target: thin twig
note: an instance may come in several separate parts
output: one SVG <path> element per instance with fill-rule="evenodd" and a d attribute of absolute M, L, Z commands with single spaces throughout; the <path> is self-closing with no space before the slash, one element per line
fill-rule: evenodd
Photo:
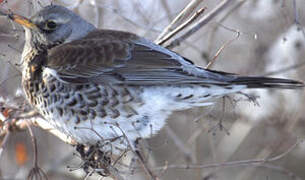
<path fill-rule="evenodd" d="M 281 159 L 291 152 L 293 150 L 301 143 L 304 141 L 302 139 L 298 139 L 290 148 L 283 153 L 277 156 L 269 158 L 259 159 L 243 160 L 239 161 L 235 161 L 219 163 L 215 163 L 203 165 L 196 165 L 192 164 L 188 165 L 178 165 L 172 164 L 174 165 L 168 165 L 159 167 L 152 169 L 155 171 L 162 170 L 166 167 L 168 169 L 201 169 L 206 168 L 227 167 L 231 167 L 244 166 L 253 165 L 257 166 L 262 164 L 267 163 L 273 162 Z"/>
<path fill-rule="evenodd" d="M 156 42 L 157 42 L 164 38 L 164 36 L 170 32 L 177 26 L 186 18 L 190 16 L 196 7 L 200 6 L 198 5 L 204 0 L 192 0 L 176 17 L 167 27 L 163 30 L 155 41 Z"/>
<path fill-rule="evenodd" d="M 218 50 L 212 59 L 206 66 L 205 68 L 208 69 L 214 64 L 217 58 L 224 49 L 233 42 L 239 38 L 240 34 L 240 32 L 238 31 L 236 31 L 236 37 L 235 37 L 232 39 L 224 43 Z"/>
<path fill-rule="evenodd" d="M 50 125 L 47 121 L 40 117 L 36 117 L 32 119 L 32 121 L 33 125 L 37 126 L 50 133 L 54 135 L 60 139 L 64 142 L 71 145 L 75 145 L 77 144 L 74 139 L 73 139 L 69 136 L 68 136 L 64 133 Z"/>
<path fill-rule="evenodd" d="M 170 32 L 161 39 L 159 41 L 155 42 L 156 44 L 161 45 L 162 45 L 175 35 L 181 31 L 193 22 L 204 12 L 206 8 L 201 8 L 196 12 L 186 21 L 180 25 L 172 31 Z"/>
<path fill-rule="evenodd" d="M 230 15 L 242 6 L 246 1 L 241 1 L 236 4 L 230 9 L 229 9 L 227 13 L 226 13 L 221 17 L 220 18 L 218 22 L 217 23 L 217 24 L 221 24 L 223 22 L 229 17 L 230 17 Z M 219 28 L 219 25 L 215 25 L 212 29 L 207 41 L 208 43 L 207 47 L 208 47 L 206 52 L 212 52 L 212 45 L 215 43 L 211 42 L 214 40 L 216 33 Z M 209 53 L 207 57 L 210 57 Z"/>
<path fill-rule="evenodd" d="M 29 123 L 26 123 L 26 125 L 27 127 L 32 141 L 34 154 L 34 163 L 33 167 L 29 173 L 27 179 L 29 180 L 34 179 L 32 180 L 40 179 L 44 179 L 48 180 L 48 178 L 45 172 L 39 167 L 38 162 L 38 154 L 37 141 L 32 129 Z"/>
<path fill-rule="evenodd" d="M 131 143 L 127 136 L 123 130 L 118 123 L 113 124 L 118 128 L 119 128 L 121 132 L 124 136 L 132 152 L 139 157 L 142 167 L 145 171 L 147 175 L 149 175 L 151 179 L 155 180 L 159 180 L 159 178 L 153 174 L 149 167 L 148 167 L 146 163 L 139 152 L 140 151 L 137 151 Z"/>
<path fill-rule="evenodd" d="M 26 123 L 30 136 L 32 141 L 34 154 L 34 167 L 37 167 L 38 165 L 37 158 L 38 154 L 37 149 L 37 144 L 36 137 L 35 137 L 31 127 L 29 124 L 30 123 Z"/>
<path fill-rule="evenodd" d="M 40 115 L 37 111 L 33 109 L 34 110 L 32 110 L 28 112 L 23 113 L 19 115 L 17 115 L 19 116 L 15 118 L 20 119 L 29 119 L 35 117 L 40 116 Z M 31 122 L 31 125 L 33 125 L 33 122 Z"/>
<path fill-rule="evenodd" d="M 189 37 L 196 32 L 202 27 L 206 24 L 217 15 L 228 5 L 233 1 L 231 0 L 223 0 L 223 1 L 219 3 L 216 7 L 194 24 L 188 27 L 188 28 L 185 33 L 174 40 L 168 45 L 166 47 L 171 49 L 177 46 L 183 41 L 187 38 Z"/>

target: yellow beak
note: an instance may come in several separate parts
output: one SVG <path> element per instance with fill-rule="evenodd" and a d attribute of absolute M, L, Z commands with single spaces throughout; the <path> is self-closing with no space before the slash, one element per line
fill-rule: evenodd
<path fill-rule="evenodd" d="M 15 14 L 4 10 L 0 9 L 0 15 L 6 16 L 15 22 L 27 28 L 32 29 L 34 29 L 38 27 L 27 18 L 20 15 Z"/>
<path fill-rule="evenodd" d="M 7 16 L 15 22 L 27 28 L 31 29 L 35 29 L 38 27 L 28 19 L 22 16 L 15 14 L 10 14 Z"/>

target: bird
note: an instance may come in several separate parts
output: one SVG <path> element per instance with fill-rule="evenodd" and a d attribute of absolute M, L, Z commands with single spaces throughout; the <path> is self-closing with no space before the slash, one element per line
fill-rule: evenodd
<path fill-rule="evenodd" d="M 212 105 L 216 99 L 248 89 L 255 88 L 266 88 L 295 89 L 303 87 L 303 83 L 295 80 L 257 76 L 245 76 L 202 68 L 197 66 L 191 61 L 173 51 L 158 45 L 147 39 L 133 33 L 115 30 L 99 29 L 70 10 L 60 5 L 48 5 L 30 18 L 13 13 L 7 13 L 8 18 L 23 26 L 25 30 L 25 43 L 21 59 L 22 65 L 22 85 L 27 100 L 32 107 L 39 112 L 46 121 L 53 127 L 74 140 L 79 144 L 92 145 L 102 141 L 108 141 L 114 149 L 125 150 L 134 146 L 139 138 L 147 138 L 159 132 L 165 125 L 168 118 L 173 112 L 192 108 Z"/>

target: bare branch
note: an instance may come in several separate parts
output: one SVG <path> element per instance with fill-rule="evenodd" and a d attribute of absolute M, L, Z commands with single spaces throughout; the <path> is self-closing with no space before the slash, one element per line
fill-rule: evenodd
<path fill-rule="evenodd" d="M 26 123 L 30 136 L 32 141 L 34 154 L 34 163 L 33 167 L 30 171 L 27 178 L 29 180 L 34 179 L 32 180 L 41 179 L 45 179 L 47 180 L 48 178 L 46 174 L 38 165 L 38 153 L 37 142 L 36 137 L 35 137 L 33 132 L 29 123 Z"/>
<path fill-rule="evenodd" d="M 205 10 L 205 8 L 201 8 L 196 12 L 186 21 L 180 25 L 172 31 L 170 32 L 158 41 L 157 40 L 156 44 L 161 45 L 162 45 L 175 35 L 181 31 L 197 19 Z"/>
<path fill-rule="evenodd" d="M 191 15 L 193 13 L 194 9 L 196 9 L 203 0 L 192 0 L 179 14 L 167 27 L 163 30 L 159 36 L 155 41 L 156 42 L 157 42 L 164 38 L 164 36 L 170 32 L 185 19 Z"/>
<path fill-rule="evenodd" d="M 114 125 L 119 128 L 122 133 L 126 139 L 127 143 L 128 141 L 129 147 L 130 147 L 132 152 L 139 157 L 140 161 L 140 163 L 142 166 L 147 175 L 150 176 L 151 179 L 155 180 L 159 180 L 159 178 L 153 174 L 150 168 L 149 168 L 144 160 L 144 159 L 138 150 L 134 148 L 133 143 L 132 145 L 130 141 L 123 130 L 118 123 L 115 123 Z"/>
<path fill-rule="evenodd" d="M 223 1 L 216 6 L 216 7 L 203 17 L 197 22 L 194 24 L 188 27 L 188 28 L 184 34 L 174 40 L 168 45 L 166 47 L 171 49 L 177 46 L 183 41 L 187 38 L 189 37 L 196 32 L 202 27 L 206 24 L 217 15 L 226 7 L 227 7 L 232 0 L 223 0 Z"/>
<path fill-rule="evenodd" d="M 33 124 L 40 127 L 41 128 L 54 135 L 60 139 L 64 142 L 68 144 L 75 145 L 76 145 L 76 143 L 74 139 L 73 139 L 69 136 L 68 136 L 62 132 L 58 130 L 52 126 L 45 120 L 43 118 L 37 117 L 35 118 L 33 118 L 32 121 Z"/>
<path fill-rule="evenodd" d="M 228 9 L 228 12 L 223 15 L 218 22 L 218 23 L 220 26 L 222 22 L 226 20 L 229 16 L 243 5 L 246 1 L 241 1 L 239 2 L 233 6 L 229 11 Z M 210 35 L 207 40 L 208 44 L 207 52 L 211 52 L 212 50 L 212 44 L 213 44 L 212 42 L 215 37 L 217 31 L 219 27 L 218 25 L 216 26 L 214 26 L 211 31 Z M 209 57 L 210 57 L 210 55 L 206 56 Z"/>
<path fill-rule="evenodd" d="M 240 32 L 238 31 L 236 31 L 236 37 L 235 37 L 232 39 L 224 43 L 216 53 L 212 59 L 206 66 L 205 68 L 208 69 L 213 65 L 217 58 L 224 49 L 233 42 L 239 38 L 240 34 Z"/>
<path fill-rule="evenodd" d="M 160 167 L 155 168 L 152 170 L 156 171 L 160 170 L 164 170 L 164 168 L 171 169 L 202 169 L 207 168 L 228 167 L 247 166 L 251 165 L 258 166 L 262 164 L 273 162 L 281 159 L 286 156 L 293 150 L 301 143 L 304 141 L 301 139 L 297 139 L 296 143 L 295 143 L 287 150 L 281 154 L 277 156 L 269 158 L 259 159 L 243 160 L 239 161 L 235 161 L 219 163 L 215 163 L 203 165 L 168 165 Z"/>

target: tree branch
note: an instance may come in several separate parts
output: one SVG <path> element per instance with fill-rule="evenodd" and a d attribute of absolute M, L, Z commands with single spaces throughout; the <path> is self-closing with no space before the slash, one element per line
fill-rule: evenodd
<path fill-rule="evenodd" d="M 175 18 L 167 27 L 163 30 L 155 41 L 155 43 L 156 43 L 162 39 L 170 32 L 186 18 L 190 16 L 196 7 L 200 6 L 198 5 L 204 0 L 192 0 Z"/>
<path fill-rule="evenodd" d="M 188 27 L 188 28 L 184 34 L 179 37 L 175 39 L 168 45 L 166 47 L 171 49 L 177 46 L 183 41 L 199 30 L 202 27 L 206 24 L 212 19 L 216 16 L 226 7 L 233 1 L 231 0 L 224 0 L 220 3 L 212 10 L 207 14 L 200 19 L 199 21 L 192 25 Z"/>

